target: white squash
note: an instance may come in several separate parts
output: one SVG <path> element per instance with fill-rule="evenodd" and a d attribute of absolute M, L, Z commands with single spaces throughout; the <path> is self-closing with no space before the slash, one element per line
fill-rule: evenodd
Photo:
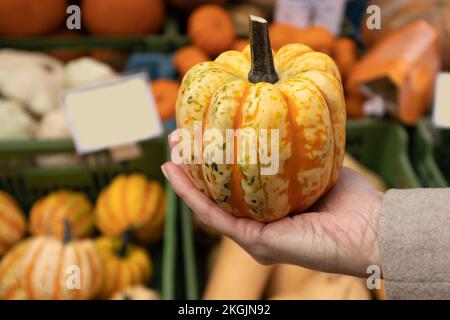
<path fill-rule="evenodd" d="M 45 114 L 42 118 L 39 124 L 37 131 L 36 137 L 42 139 L 49 139 L 70 138 L 71 134 L 66 120 L 64 112 L 62 108 L 59 108 L 52 110 Z"/>
<path fill-rule="evenodd" d="M 62 108 L 58 108 L 51 111 L 44 115 L 39 124 L 37 131 L 36 138 L 41 139 L 67 139 L 72 137 Z M 81 163 L 81 159 L 78 155 L 64 154 L 52 155 L 40 156 L 36 158 L 36 162 L 41 166 L 49 167 L 66 166 L 75 165 Z"/>
<path fill-rule="evenodd" d="M 36 124 L 33 118 L 26 112 L 21 104 L 17 102 L 10 100 L 4 99 L 0 99 L 0 140 L 21 139 L 25 139 L 30 138 L 33 136 L 36 129 Z"/>
<path fill-rule="evenodd" d="M 33 113 L 40 116 L 58 106 L 58 95 L 64 84 L 64 74 L 63 65 L 56 59 L 42 53 L 29 52 L 9 49 L 4 49 L 0 51 L 0 93 L 7 98 L 20 102 Z"/>
<path fill-rule="evenodd" d="M 113 79 L 117 77 L 116 73 L 110 66 L 106 64 L 89 57 L 83 57 L 67 63 L 64 69 L 65 71 L 65 84 L 66 88 L 71 88 L 86 85 L 92 84 Z"/>

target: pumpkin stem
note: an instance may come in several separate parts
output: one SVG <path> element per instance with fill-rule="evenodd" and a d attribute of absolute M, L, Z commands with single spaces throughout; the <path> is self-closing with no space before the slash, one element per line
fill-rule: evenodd
<path fill-rule="evenodd" d="M 268 23 L 265 19 L 251 15 L 249 16 L 250 34 L 250 43 L 252 64 L 251 69 L 248 75 L 248 80 L 252 83 L 265 82 L 270 83 L 274 83 L 278 81 L 278 76 L 275 70 L 270 41 L 268 27 Z"/>
<path fill-rule="evenodd" d="M 66 219 L 64 219 L 63 222 L 63 242 L 66 243 L 70 242 L 73 238 L 73 237 L 69 221 Z"/>
<path fill-rule="evenodd" d="M 131 229 L 127 229 L 122 233 L 122 237 L 120 246 L 117 252 L 118 256 L 121 257 L 125 257 L 128 245 L 131 239 Z"/>

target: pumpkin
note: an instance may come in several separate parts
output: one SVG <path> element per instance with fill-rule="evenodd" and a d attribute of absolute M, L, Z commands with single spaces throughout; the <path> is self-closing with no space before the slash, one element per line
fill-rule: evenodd
<path fill-rule="evenodd" d="M 208 300 L 251 300 L 262 299 L 265 286 L 274 267 L 261 265 L 252 258 L 248 253 L 232 240 L 224 236 L 221 241 L 215 261 L 213 265 L 211 275 L 209 276 L 203 299 Z"/>
<path fill-rule="evenodd" d="M 213 4 L 222 5 L 226 4 L 229 0 L 168 0 L 169 4 L 174 8 L 185 12 L 190 12 L 196 8 L 202 5 L 209 4 Z"/>
<path fill-rule="evenodd" d="M 0 140 L 7 140 L 28 139 L 33 137 L 36 131 L 37 123 L 31 115 L 25 111 L 25 107 L 20 103 L 14 100 L 10 99 L 6 99 L 0 98 Z"/>
<path fill-rule="evenodd" d="M 291 24 L 287 23 L 278 22 L 270 23 L 269 29 L 270 37 L 270 41 L 273 49 L 277 51 L 284 46 L 291 43 L 294 43 L 296 36 L 300 29 Z"/>
<path fill-rule="evenodd" d="M 0 190 L 0 256 L 2 256 L 10 246 L 17 242 L 24 236 L 26 229 L 26 224 L 24 214 L 23 212 L 14 199 L 6 193 Z"/>
<path fill-rule="evenodd" d="M 103 236 L 96 240 L 96 245 L 101 258 L 104 270 L 103 285 L 100 293 L 100 297 L 106 299 L 111 298 L 113 294 L 122 291 L 131 286 L 147 283 L 151 276 L 153 271 L 152 261 L 145 249 L 128 243 L 127 236 L 122 240 L 116 238 Z"/>
<path fill-rule="evenodd" d="M 273 61 L 268 34 L 267 22 L 254 16 L 251 21 L 251 56 L 249 47 L 240 52 L 230 51 L 221 54 L 215 61 L 198 64 L 187 73 L 182 82 L 177 102 L 177 128 L 187 130 L 194 138 L 194 122 L 203 122 L 204 131 L 213 128 L 225 137 L 227 129 L 279 129 L 279 170 L 275 173 L 261 174 L 259 159 L 264 155 L 259 147 L 254 162 L 250 162 L 247 152 L 235 152 L 232 164 L 222 164 L 210 161 L 230 147 L 228 142 L 223 144 L 203 142 L 203 164 L 195 164 L 183 154 L 186 163 L 183 167 L 195 185 L 206 195 L 212 198 L 225 210 L 234 215 L 247 217 L 264 222 L 273 221 L 284 217 L 291 212 L 299 212 L 309 207 L 336 182 L 343 161 L 345 141 L 345 106 L 342 86 L 338 68 L 330 57 L 298 43 L 285 46 L 277 52 Z M 255 146 L 260 139 L 256 133 L 250 142 L 246 138 L 245 148 Z M 194 144 L 192 140 L 191 151 Z"/>
<path fill-rule="evenodd" d="M 61 240 L 64 235 L 64 220 L 69 224 L 73 237 L 77 238 L 86 237 L 92 235 L 94 230 L 94 221 L 93 206 L 86 196 L 82 193 L 64 190 L 51 193 L 37 201 L 32 207 L 30 213 L 29 230 L 32 235 L 53 235 Z"/>
<path fill-rule="evenodd" d="M 68 4 L 68 0 L 43 0 L 39 1 L 19 0 L 0 0 L 0 34 L 8 36 L 26 36 L 41 35 L 49 33 L 53 31 L 64 22 L 66 15 L 66 11 Z"/>
<path fill-rule="evenodd" d="M 162 0 L 129 0 L 125 1 L 121 0 L 83 0 L 81 3 L 83 21 L 90 33 L 101 35 L 139 35 L 158 32 L 162 26 L 164 20 L 165 14 L 164 4 Z"/>
<path fill-rule="evenodd" d="M 102 274 L 102 264 L 96 246 L 92 240 L 71 240 L 68 224 L 66 224 L 64 241 L 50 236 L 39 236 L 30 238 L 13 247 L 0 263 L 0 299 L 65 300 L 78 299 L 92 299 L 97 296 L 101 286 Z"/>
<path fill-rule="evenodd" d="M 325 27 L 315 26 L 302 29 L 287 23 L 272 23 L 270 26 L 270 40 L 271 40 L 273 49 L 277 51 L 282 47 L 291 43 L 298 42 L 310 47 L 316 51 L 320 51 L 326 53 L 330 52 L 334 44 L 335 38 Z"/>
<path fill-rule="evenodd" d="M 189 37 L 193 44 L 204 50 L 208 54 L 212 56 L 216 56 L 223 51 L 230 48 L 236 36 L 236 33 L 231 16 L 225 9 L 217 5 L 210 4 L 208 5 L 204 5 L 198 8 L 189 16 L 187 24 L 187 32 Z"/>
<path fill-rule="evenodd" d="M 186 46 L 176 51 L 173 58 L 173 62 L 175 70 L 183 77 L 193 66 L 199 63 L 204 62 L 210 60 L 206 53 L 196 46 Z"/>
<path fill-rule="evenodd" d="M 135 173 L 127 175 L 120 175 L 113 180 L 100 194 L 97 200 L 95 209 L 96 223 L 98 228 L 103 234 L 113 236 L 121 236 L 126 230 L 137 231 L 138 236 L 145 241 L 153 241 L 159 238 L 162 232 L 165 214 L 165 192 L 160 183 L 154 180 L 150 181 L 142 174 Z"/>
<path fill-rule="evenodd" d="M 241 51 L 243 50 L 249 45 L 249 41 L 245 39 L 236 39 L 233 43 L 231 47 L 232 50 Z"/>
<path fill-rule="evenodd" d="M 352 39 L 348 38 L 340 38 L 336 40 L 332 48 L 332 55 L 338 67 L 343 78 L 345 78 L 357 62 L 358 57 L 357 56 L 357 45 Z"/>
<path fill-rule="evenodd" d="M 175 112 L 176 98 L 179 87 L 178 81 L 167 79 L 158 79 L 151 82 L 151 88 L 154 97 L 156 101 L 157 108 L 161 118 L 164 121 L 169 120 L 175 117 Z"/>
<path fill-rule="evenodd" d="M 349 88 L 365 86 L 370 93 L 382 96 L 387 105 L 387 109 L 392 115 L 408 125 L 414 124 L 428 109 L 432 101 L 436 76 L 440 69 L 440 56 L 438 35 L 435 29 L 425 21 L 417 20 L 383 38 L 374 48 L 355 65 L 348 77 L 348 83 Z"/>
<path fill-rule="evenodd" d="M 405 26 L 415 20 L 422 19 L 434 26 L 439 33 L 442 53 L 441 55 L 443 67 L 446 69 L 450 68 L 450 0 L 371 0 L 368 5 L 376 5 L 381 8 L 382 28 L 378 29 L 368 29 L 366 19 L 362 19 L 361 30 L 363 39 L 366 46 L 370 47 L 389 34 Z"/>
<path fill-rule="evenodd" d="M 114 300 L 159 300 L 159 294 L 154 290 L 146 287 L 142 285 L 137 285 L 128 288 L 122 291 L 118 292 L 113 295 L 111 299 Z"/>

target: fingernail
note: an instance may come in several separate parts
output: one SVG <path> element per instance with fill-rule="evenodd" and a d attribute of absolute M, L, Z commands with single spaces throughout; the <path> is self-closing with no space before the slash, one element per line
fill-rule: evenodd
<path fill-rule="evenodd" d="M 164 163 L 161 167 L 161 170 L 166 178 L 167 179 L 168 179 L 168 175 L 167 171 L 165 167 L 165 165 Z"/>

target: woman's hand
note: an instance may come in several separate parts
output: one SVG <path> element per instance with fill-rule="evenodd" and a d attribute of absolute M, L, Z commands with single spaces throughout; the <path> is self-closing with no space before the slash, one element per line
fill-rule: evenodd
<path fill-rule="evenodd" d="M 224 211 L 210 199 L 204 195 L 193 185 L 181 167 L 171 162 L 167 162 L 162 167 L 163 173 L 171 183 L 175 191 L 197 215 L 202 222 L 234 240 L 258 261 L 264 264 L 279 263 L 287 263 L 327 272 L 342 273 L 359 276 L 366 276 L 366 270 L 369 265 L 376 265 L 381 266 L 377 235 L 378 217 L 382 199 L 382 193 L 357 173 L 347 168 L 343 168 L 337 183 L 312 209 L 313 211 L 289 217 L 267 224 L 258 222 L 245 218 L 237 218 Z"/>

